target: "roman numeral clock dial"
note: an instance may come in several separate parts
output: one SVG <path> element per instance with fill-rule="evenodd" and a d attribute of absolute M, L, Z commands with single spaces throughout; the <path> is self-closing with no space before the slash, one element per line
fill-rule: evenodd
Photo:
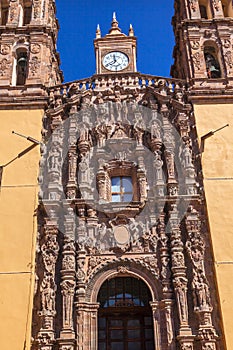
<path fill-rule="evenodd" d="M 126 68 L 129 64 L 129 59 L 127 55 L 121 52 L 115 51 L 114 52 L 110 52 L 103 57 L 103 62 L 102 60 L 103 65 L 107 70 L 112 71 L 120 71 Z"/>

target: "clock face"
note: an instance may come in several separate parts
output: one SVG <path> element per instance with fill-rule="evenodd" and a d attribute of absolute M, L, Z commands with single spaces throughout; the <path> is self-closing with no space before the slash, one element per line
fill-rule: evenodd
<path fill-rule="evenodd" d="M 127 55 L 121 52 L 116 51 L 106 54 L 103 58 L 103 66 L 107 69 L 111 71 L 120 71 L 124 69 L 128 66 L 129 62 L 129 59 Z"/>

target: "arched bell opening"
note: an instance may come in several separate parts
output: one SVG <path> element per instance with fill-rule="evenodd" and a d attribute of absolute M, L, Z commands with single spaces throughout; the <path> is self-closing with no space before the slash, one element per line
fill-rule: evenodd
<path fill-rule="evenodd" d="M 222 0 L 222 5 L 223 13 L 224 17 L 233 17 L 233 7 L 232 0 Z"/>
<path fill-rule="evenodd" d="M 19 14 L 19 25 L 20 27 L 23 26 L 30 24 L 32 15 L 32 1 L 30 0 L 26 0 L 22 1 L 22 0 L 21 1 L 19 5 L 20 9 Z"/>
<path fill-rule="evenodd" d="M 205 46 L 204 48 L 204 52 L 205 62 L 206 66 L 207 78 L 213 78 L 211 79 L 221 78 L 222 75 L 221 70 L 220 64 L 218 58 L 218 54 L 216 48 L 212 46 Z"/>
<path fill-rule="evenodd" d="M 212 14 L 212 13 L 210 5 L 210 1 L 206 0 L 199 0 L 199 6 L 200 14 L 202 19 L 211 19 L 213 17 Z"/>
<path fill-rule="evenodd" d="M 0 17 L 0 24 L 2 25 L 6 25 L 8 20 L 9 9 L 9 5 L 7 1 L 6 0 L 2 0 L 1 4 L 0 5 L 1 16 Z"/>
<path fill-rule="evenodd" d="M 153 318 L 152 310 L 150 305 L 152 298 L 150 291 L 146 284 L 142 280 L 129 276 L 125 277 L 116 277 L 105 281 L 102 285 L 99 291 L 97 300 L 100 305 L 98 313 L 98 349 L 101 350 L 107 349 L 118 350 L 150 350 L 155 349 L 154 341 Z"/>
<path fill-rule="evenodd" d="M 16 85 L 25 85 L 27 76 L 28 60 L 28 56 L 27 51 L 23 49 L 22 50 L 18 49 L 16 53 Z"/>
<path fill-rule="evenodd" d="M 202 19 L 208 19 L 207 10 L 206 6 L 205 5 L 201 5 L 199 6 L 200 10 L 200 14 Z"/>
<path fill-rule="evenodd" d="M 30 24 L 32 16 L 32 1 L 30 0 L 28 0 L 24 2 L 23 15 L 23 26 Z"/>

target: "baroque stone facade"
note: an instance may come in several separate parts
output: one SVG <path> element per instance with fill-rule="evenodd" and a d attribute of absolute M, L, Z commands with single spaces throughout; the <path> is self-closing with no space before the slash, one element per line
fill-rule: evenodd
<path fill-rule="evenodd" d="M 41 184 L 40 199 L 37 268 L 38 280 L 35 295 L 33 338 L 33 349 L 98 349 L 98 293 L 104 281 L 114 277 L 129 276 L 142 279 L 152 291 L 151 309 L 153 314 L 155 349 L 220 349 L 220 326 L 217 321 L 218 310 L 212 306 L 216 298 L 214 284 L 208 231 L 203 203 L 202 180 L 199 174 L 199 152 L 196 141 L 192 107 L 187 101 L 186 85 L 180 81 L 126 73 L 117 76 L 115 82 L 110 75 L 60 86 L 50 90 L 50 103 L 44 118 L 46 145 L 43 149 L 40 180 Z M 134 195 L 129 203 L 111 201 L 111 178 L 115 176 L 127 176 L 132 178 Z"/>
<path fill-rule="evenodd" d="M 38 226 L 36 253 L 35 284 L 32 321 L 32 350 L 83 350 L 112 349 L 111 332 L 120 331 L 122 342 L 115 338 L 117 346 L 128 350 L 135 343 L 130 333 L 140 331 L 136 346 L 143 350 L 222 350 L 225 346 L 219 307 L 212 250 L 203 185 L 202 168 L 202 153 L 198 141 L 197 125 L 192 102 L 208 99 L 210 88 L 215 100 L 232 96 L 232 44 L 231 21 L 223 16 L 233 8 L 219 1 L 175 1 L 174 29 L 176 38 L 175 61 L 172 71 L 173 78 L 164 78 L 136 73 L 136 39 L 131 25 L 128 36 L 121 32 L 114 14 L 110 32 L 102 38 L 99 26 L 96 32 L 95 46 L 97 74 L 88 79 L 62 84 L 62 75 L 59 69 L 59 57 L 56 51 L 57 25 L 54 0 L 3 0 L 0 9 L 0 65 L 1 109 L 27 109 L 44 111 L 40 148 L 39 205 L 36 211 Z M 141 323 L 139 328 L 127 326 L 128 336 L 122 325 L 131 320 Z M 111 321 L 122 321 L 121 329 L 111 326 Z M 109 325 L 105 328 L 100 325 L 102 320 Z M 117 281 L 123 282 L 120 290 L 117 286 Z M 111 281 L 116 283 L 113 291 Z M 129 290 L 136 293 L 130 296 Z"/>

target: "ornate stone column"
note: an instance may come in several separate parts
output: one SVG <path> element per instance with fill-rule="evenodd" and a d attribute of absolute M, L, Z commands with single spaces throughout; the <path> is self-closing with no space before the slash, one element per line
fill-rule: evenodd
<path fill-rule="evenodd" d="M 69 146 L 68 155 L 68 179 L 66 189 L 67 198 L 72 199 L 76 198 L 77 190 L 77 149 L 76 151 L 77 145 L 76 147 L 77 139 L 76 135 L 77 129 L 77 115 L 74 113 L 70 115 L 69 120 L 69 133 L 68 148 Z"/>
<path fill-rule="evenodd" d="M 175 143 L 174 136 L 171 131 L 171 125 L 168 118 L 169 116 L 169 112 L 167 107 L 165 103 L 164 103 L 161 108 L 164 136 L 163 142 L 165 148 L 164 153 L 166 161 L 167 171 L 167 187 L 168 195 L 173 196 L 177 196 L 178 192 L 178 187 L 175 175 L 175 163 L 174 159 L 175 149 Z"/>
<path fill-rule="evenodd" d="M 62 310 L 62 330 L 60 333 L 60 337 L 59 342 L 60 350 L 65 350 L 67 345 L 69 350 L 73 350 L 76 342 L 75 338 L 74 327 L 74 321 L 73 317 L 74 313 L 73 304 L 74 306 L 75 284 L 76 284 L 75 277 L 76 273 L 75 252 L 75 217 L 73 211 L 73 209 L 68 207 L 67 210 L 67 215 L 65 215 L 64 225 L 65 229 L 64 236 L 64 242 L 62 255 L 63 255 L 62 263 L 61 278 Z"/>
<path fill-rule="evenodd" d="M 187 285 L 186 270 L 183 251 L 183 243 L 181 239 L 181 235 L 179 214 L 176 205 L 172 204 L 169 212 L 170 216 L 169 220 L 171 232 L 171 248 L 172 262 L 173 282 L 175 293 L 178 310 L 180 325 L 178 338 L 181 345 L 189 346 L 188 349 L 192 350 L 194 337 L 188 322 L 188 315 L 187 292 Z"/>
<path fill-rule="evenodd" d="M 150 302 L 150 305 L 152 309 L 153 320 L 154 330 L 155 350 L 160 350 L 161 348 L 161 337 L 160 320 L 159 303 L 160 302 L 156 301 L 154 302 Z"/>
<path fill-rule="evenodd" d="M 55 301 L 56 297 L 56 293 L 57 287 L 55 281 L 55 272 L 59 249 L 57 238 L 58 232 L 58 217 L 56 216 L 56 212 L 51 209 L 50 212 L 50 218 L 45 219 L 46 223 L 44 227 L 44 235 L 41 247 L 41 253 L 44 266 L 43 278 L 40 286 L 41 300 L 41 310 L 39 311 L 39 315 L 41 319 L 41 327 L 36 341 L 38 344 L 38 349 L 43 350 L 52 350 L 55 336 L 54 324 L 54 320 L 56 313 Z"/>
<path fill-rule="evenodd" d="M 214 327 L 213 327 L 211 315 L 213 309 L 210 296 L 210 288 L 209 283 L 206 276 L 204 262 L 205 246 L 205 242 L 203 238 L 203 234 L 201 231 L 201 222 L 198 213 L 191 205 L 186 216 L 186 226 L 188 234 L 188 238 L 186 244 L 186 248 L 188 252 L 190 258 L 192 262 L 192 285 L 193 295 L 194 311 L 198 314 L 199 318 L 199 326 L 198 337 L 201 343 L 201 349 L 204 350 L 209 349 L 216 350 L 216 343 L 217 335 Z"/>
<path fill-rule="evenodd" d="M 168 350 L 174 350 L 176 349 L 175 342 L 175 338 L 174 334 L 175 334 L 174 330 L 173 315 L 173 301 L 169 299 L 167 301 L 165 298 L 164 302 L 165 312 L 166 326 L 167 334 L 167 338 Z"/>
<path fill-rule="evenodd" d="M 97 350 L 98 342 L 98 336 L 97 338 L 98 330 L 98 313 L 99 303 L 76 303 L 76 316 L 77 316 L 76 320 L 77 330 L 77 350 Z"/>

